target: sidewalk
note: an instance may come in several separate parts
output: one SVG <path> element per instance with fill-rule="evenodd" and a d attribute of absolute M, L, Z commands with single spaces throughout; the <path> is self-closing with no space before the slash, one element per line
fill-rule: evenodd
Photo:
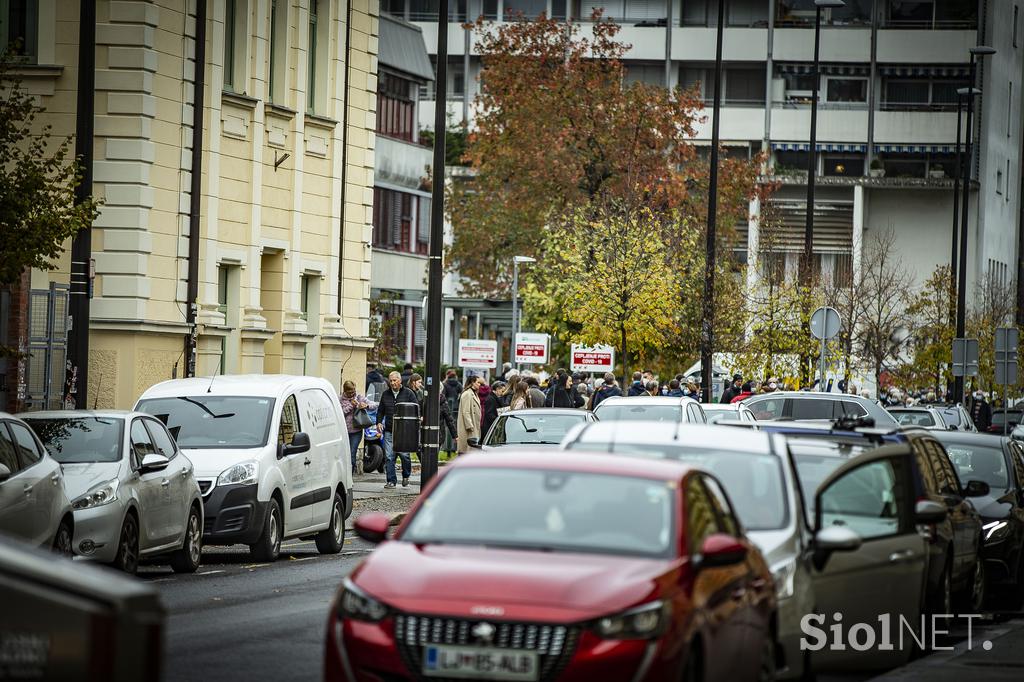
<path fill-rule="evenodd" d="M 987 619 L 972 622 L 970 648 L 968 643 L 966 629 L 957 628 L 961 638 L 952 651 L 936 651 L 925 657 L 875 678 L 871 682 L 962 682 L 976 680 L 988 682 L 1018 682 L 1024 678 L 1024 614 L 1015 614 L 1011 620 Z"/>
<path fill-rule="evenodd" d="M 401 463 L 396 461 L 396 473 L 399 478 L 398 485 L 392 489 L 385 489 L 386 477 L 385 473 L 370 473 L 358 474 L 353 477 L 353 511 L 346 523 L 346 528 L 351 531 L 356 516 L 370 512 L 381 512 L 391 515 L 394 523 L 398 523 L 417 498 L 420 491 L 420 464 L 414 459 L 408 487 L 401 486 Z"/>

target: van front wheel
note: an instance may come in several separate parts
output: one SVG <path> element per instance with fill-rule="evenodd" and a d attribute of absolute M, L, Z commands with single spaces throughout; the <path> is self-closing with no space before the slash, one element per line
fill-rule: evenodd
<path fill-rule="evenodd" d="M 271 562 L 276 561 L 280 553 L 282 524 L 280 509 L 276 499 L 272 498 L 268 504 L 267 516 L 264 525 L 263 531 L 257 542 L 249 546 L 253 559 L 260 562 Z"/>
<path fill-rule="evenodd" d="M 344 511 L 344 503 L 340 494 L 335 493 L 333 501 L 329 526 L 318 534 L 315 539 L 317 549 L 322 554 L 336 554 L 341 551 L 344 544 L 345 526 Z"/>

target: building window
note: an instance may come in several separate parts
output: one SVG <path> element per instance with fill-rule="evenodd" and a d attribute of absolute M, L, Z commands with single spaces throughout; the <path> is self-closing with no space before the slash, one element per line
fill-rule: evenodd
<path fill-rule="evenodd" d="M 886 25 L 899 28 L 939 29 L 966 28 L 977 28 L 977 4 L 976 0 L 889 0 L 886 15 Z"/>
<path fill-rule="evenodd" d="M 662 86 L 665 82 L 665 67 L 664 63 L 658 64 L 653 64 L 631 63 L 625 67 L 624 82 L 628 84 L 642 83 L 648 85 Z"/>
<path fill-rule="evenodd" d="M 395 17 L 405 19 L 405 0 L 382 0 L 380 7 L 381 11 Z"/>
<path fill-rule="evenodd" d="M 956 89 L 969 86 L 967 81 L 958 80 L 918 78 L 916 79 L 885 79 L 883 86 L 882 110 L 893 111 L 931 110 L 936 111 L 954 111 L 958 105 Z"/>
<path fill-rule="evenodd" d="M 822 10 L 822 23 L 827 25 L 844 26 L 859 26 L 870 25 L 872 0 L 846 0 L 845 6 L 840 8 L 826 9 Z M 814 25 L 816 11 L 814 0 L 779 0 L 776 6 L 776 26 L 785 27 L 805 27 Z"/>
<path fill-rule="evenodd" d="M 439 6 L 438 0 L 410 0 L 409 11 L 409 20 L 414 21 L 420 21 L 437 22 Z M 467 14 L 466 5 L 466 0 L 449 0 L 448 6 L 449 22 L 461 22 L 466 21 Z M 508 9 L 508 5 L 506 3 L 506 13 Z"/>
<path fill-rule="evenodd" d="M 14 54 L 30 62 L 34 62 L 38 54 L 38 0 L 0 0 L 0 53 L 12 48 Z"/>
<path fill-rule="evenodd" d="M 307 331 L 314 333 L 318 332 L 318 325 L 320 313 L 319 303 L 320 297 L 320 276 L 316 274 L 303 274 L 300 279 L 299 306 L 301 319 L 307 321 Z"/>
<path fill-rule="evenodd" d="M 1008 138 L 1011 137 L 1011 127 L 1013 103 L 1013 83 L 1011 80 L 1008 84 L 1007 116 L 1007 125 L 1006 134 Z"/>
<path fill-rule="evenodd" d="M 898 178 L 953 178 L 956 172 L 955 163 L 955 158 L 954 154 L 892 153 L 887 153 L 881 158 L 887 177 Z"/>
<path fill-rule="evenodd" d="M 287 0 L 271 0 L 270 28 L 269 33 L 269 58 L 268 81 L 269 102 L 283 103 L 285 99 L 284 92 L 285 65 L 284 61 L 287 33 L 287 13 L 288 5 Z"/>
<path fill-rule="evenodd" d="M 828 78 L 826 88 L 826 101 L 832 103 L 863 103 L 867 101 L 867 80 L 860 78 Z"/>
<path fill-rule="evenodd" d="M 1007 189 L 1005 193 L 1005 200 L 1009 202 L 1010 196 L 1009 185 L 1011 177 L 1010 161 L 1007 158 L 1006 163 L 1006 167 L 1005 178 L 1007 185 Z"/>
<path fill-rule="evenodd" d="M 521 19 L 533 19 L 548 11 L 548 4 L 547 0 L 504 0 L 504 8 L 503 19 L 506 21 Z"/>
<path fill-rule="evenodd" d="M 1012 38 L 1012 44 L 1014 48 L 1018 47 L 1018 34 L 1019 6 L 1015 5 L 1013 13 Z"/>
<path fill-rule="evenodd" d="M 237 0 L 226 0 L 226 8 L 224 26 L 224 89 L 232 91 L 236 91 L 236 34 Z"/>
<path fill-rule="evenodd" d="M 415 108 L 415 100 L 412 94 L 417 86 L 415 82 L 381 70 L 378 83 L 376 132 L 382 135 L 412 142 L 415 138 L 416 131 Z"/>
<path fill-rule="evenodd" d="M 724 71 L 725 80 L 724 87 L 725 103 L 729 105 L 750 106 L 764 106 L 766 97 L 766 77 L 764 68 L 731 68 Z"/>
<path fill-rule="evenodd" d="M 225 316 L 225 320 L 227 319 L 228 309 L 228 298 L 229 272 L 227 266 L 222 265 L 218 267 L 218 296 L 217 300 L 218 304 L 218 312 Z"/>
<path fill-rule="evenodd" d="M 864 175 L 864 157 L 825 155 L 823 160 L 824 170 L 823 172 L 825 176 L 840 177 L 858 177 Z"/>
<path fill-rule="evenodd" d="M 377 248 L 424 255 L 428 253 L 429 235 L 429 200 L 409 193 L 375 187 L 374 192 L 373 227 L 373 246 Z M 423 203 L 428 206 L 424 212 Z M 424 219 L 426 215 L 425 224 L 421 224 Z"/>
<path fill-rule="evenodd" d="M 382 335 L 385 347 L 391 349 L 398 354 L 398 359 L 404 361 L 408 358 L 409 321 L 411 308 L 403 305 L 394 304 L 383 307 L 381 318 Z"/>
<path fill-rule="evenodd" d="M 307 97 L 307 110 L 312 113 L 315 108 L 317 69 L 318 8 L 319 0 L 310 0 L 308 34 L 308 48 L 307 52 L 308 62 Z"/>

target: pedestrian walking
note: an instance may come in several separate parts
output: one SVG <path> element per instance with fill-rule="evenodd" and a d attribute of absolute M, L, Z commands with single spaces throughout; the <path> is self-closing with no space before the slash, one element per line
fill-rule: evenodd
<path fill-rule="evenodd" d="M 584 401 L 577 391 L 573 390 L 572 378 L 564 373 L 553 378 L 554 384 L 546 402 L 546 407 L 571 408 L 578 408 L 584 406 Z"/>
<path fill-rule="evenodd" d="M 617 397 L 622 396 L 622 391 L 618 385 L 613 372 L 606 372 L 604 375 L 604 382 L 595 392 L 593 396 L 590 409 L 594 409 L 605 399 L 611 397 Z"/>
<path fill-rule="evenodd" d="M 724 404 L 728 404 L 732 402 L 735 397 L 742 391 L 743 377 L 739 372 L 733 375 L 731 384 L 724 391 L 720 402 Z"/>
<path fill-rule="evenodd" d="M 372 385 L 379 384 L 385 384 L 386 380 L 385 378 L 378 368 L 376 363 L 368 363 L 367 368 L 366 383 L 365 390 L 368 391 Z"/>
<path fill-rule="evenodd" d="M 973 421 L 979 432 L 986 432 L 989 428 L 992 422 L 992 415 L 991 408 L 985 400 L 983 392 L 979 389 L 974 394 L 970 404 L 970 413 Z"/>
<path fill-rule="evenodd" d="M 369 400 L 357 392 L 355 383 L 349 379 L 343 383 L 343 392 L 339 398 L 346 424 L 349 439 L 352 473 L 357 473 L 357 451 L 363 436 L 363 427 L 353 424 L 353 417 L 359 409 L 374 410 L 378 409 L 378 403 Z"/>
<path fill-rule="evenodd" d="M 383 434 L 382 440 L 385 456 L 385 462 L 386 480 L 385 489 L 395 488 L 397 484 L 395 464 L 396 455 L 402 460 L 402 482 L 403 487 L 408 486 L 408 480 L 411 474 L 411 453 L 405 452 L 395 454 L 393 446 L 393 425 L 397 404 L 405 402 L 418 402 L 416 394 L 408 387 L 402 384 L 402 377 L 399 372 L 394 371 L 389 374 L 388 381 L 388 387 L 380 398 L 377 415 L 377 430 Z"/>
<path fill-rule="evenodd" d="M 458 379 L 455 369 L 449 369 L 446 374 L 446 378 L 443 387 L 443 394 L 446 400 L 457 402 L 463 390 L 463 385 Z"/>
<path fill-rule="evenodd" d="M 539 408 L 544 407 L 546 399 L 546 395 L 540 388 L 540 383 L 537 377 L 531 376 L 526 379 L 530 399 L 530 407 L 535 408 Z"/>
<path fill-rule="evenodd" d="M 732 398 L 731 403 L 737 403 L 753 395 L 757 392 L 757 386 L 756 382 L 751 381 L 743 384 L 739 393 Z"/>
<path fill-rule="evenodd" d="M 478 393 L 482 382 L 480 377 L 474 376 L 466 379 L 464 391 L 460 397 L 457 424 L 457 449 L 459 454 L 463 454 L 469 451 L 471 440 L 474 445 L 478 443 L 481 435 L 480 427 L 482 415 L 482 409 Z"/>
<path fill-rule="evenodd" d="M 506 405 L 504 399 L 508 390 L 508 383 L 499 380 L 493 383 L 488 396 L 482 400 L 482 412 L 481 435 L 486 436 L 491 426 Z"/>
<path fill-rule="evenodd" d="M 632 383 L 627 392 L 627 397 L 634 397 L 642 395 L 645 391 L 645 387 L 643 381 L 643 376 L 641 372 L 634 372 L 632 378 Z"/>
<path fill-rule="evenodd" d="M 646 391 L 640 395 L 644 396 L 656 396 L 660 395 L 659 385 L 657 381 L 651 380 L 646 383 L 645 387 Z"/>
<path fill-rule="evenodd" d="M 510 409 L 515 410 L 526 409 L 532 406 L 530 395 L 530 389 L 526 380 L 520 380 L 515 383 L 511 392 Z"/>
<path fill-rule="evenodd" d="M 670 397 L 683 397 L 685 394 L 682 388 L 678 379 L 673 379 L 669 382 L 669 386 L 667 395 Z"/>
<path fill-rule="evenodd" d="M 403 384 L 407 386 L 410 379 L 414 372 L 412 364 L 407 362 L 404 367 L 401 373 L 401 380 Z"/>

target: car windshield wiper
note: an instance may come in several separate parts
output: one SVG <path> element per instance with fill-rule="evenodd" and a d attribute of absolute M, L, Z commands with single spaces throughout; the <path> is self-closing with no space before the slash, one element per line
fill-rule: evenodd
<path fill-rule="evenodd" d="M 558 445 L 560 442 L 553 441 L 539 440 L 534 441 L 521 441 L 514 443 L 505 443 L 508 445 L 526 445 L 543 444 Z"/>
<path fill-rule="evenodd" d="M 199 407 L 213 418 L 215 419 L 235 417 L 235 413 L 214 414 L 206 405 L 201 402 L 188 397 L 179 396 L 177 399 L 191 403 Z"/>
<path fill-rule="evenodd" d="M 523 427 L 526 433 L 534 433 L 539 430 L 535 427 L 531 428 L 526 425 L 526 421 L 521 417 L 516 415 L 509 415 L 508 418 L 517 420 L 523 424 Z"/>

